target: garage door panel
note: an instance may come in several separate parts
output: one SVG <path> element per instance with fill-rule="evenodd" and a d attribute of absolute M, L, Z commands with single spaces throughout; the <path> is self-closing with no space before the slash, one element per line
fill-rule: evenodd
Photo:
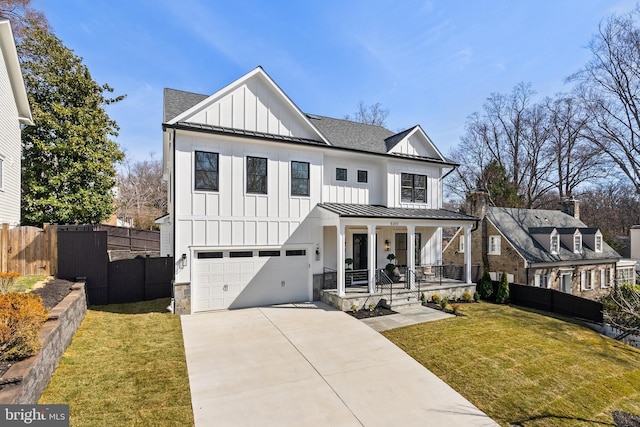
<path fill-rule="evenodd" d="M 202 311 L 229 308 L 234 308 L 304 301 L 308 299 L 309 291 L 309 266 L 307 256 L 285 256 L 285 248 L 281 249 L 282 256 L 272 256 L 232 258 L 209 258 L 201 259 L 195 258 L 193 268 L 193 299 L 194 311 Z"/>

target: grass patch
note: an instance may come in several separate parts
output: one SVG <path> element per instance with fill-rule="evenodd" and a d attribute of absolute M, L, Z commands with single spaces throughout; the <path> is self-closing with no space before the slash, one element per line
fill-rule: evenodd
<path fill-rule="evenodd" d="M 64 354 L 48 386 L 38 403 L 43 404 L 69 404 L 71 426 L 104 426 L 108 425 L 147 426 L 187 426 L 194 425 L 186 361 L 183 344 L 180 317 L 167 312 L 168 298 L 145 302 L 90 307 L 71 344 Z"/>
<path fill-rule="evenodd" d="M 32 289 L 35 284 L 45 280 L 49 277 L 45 275 L 29 275 L 27 276 L 20 276 L 16 279 L 12 288 L 12 291 L 19 292 L 23 292 Z"/>
<path fill-rule="evenodd" d="M 615 425 L 611 414 L 615 409 L 640 415 L 640 351 L 599 334 L 583 326 L 533 312 L 508 306 L 485 303 L 463 305 L 461 310 L 466 316 L 411 326 L 383 332 L 385 336 L 502 425 L 541 426 L 578 426 Z"/>

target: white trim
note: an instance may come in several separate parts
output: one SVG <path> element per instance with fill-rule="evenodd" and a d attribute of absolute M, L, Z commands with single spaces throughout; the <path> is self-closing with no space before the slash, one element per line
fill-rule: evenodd
<path fill-rule="evenodd" d="M 0 21 L 0 47 L 5 61 L 12 90 L 18 112 L 18 118 L 20 123 L 27 125 L 34 125 L 22 74 L 10 22 L 7 19 Z"/>

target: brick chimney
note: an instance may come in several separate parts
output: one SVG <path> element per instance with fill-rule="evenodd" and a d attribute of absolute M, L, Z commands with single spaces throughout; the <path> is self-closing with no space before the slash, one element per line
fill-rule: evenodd
<path fill-rule="evenodd" d="M 474 216 L 482 220 L 483 220 L 486 215 L 488 211 L 489 203 L 489 196 L 487 192 L 481 190 L 477 190 L 471 192 L 467 194 L 465 204 L 465 213 L 468 215 Z"/>
<path fill-rule="evenodd" d="M 562 198 L 559 203 L 559 207 L 562 212 L 571 216 L 577 219 L 580 219 L 579 201 L 571 196 L 566 198 Z"/>

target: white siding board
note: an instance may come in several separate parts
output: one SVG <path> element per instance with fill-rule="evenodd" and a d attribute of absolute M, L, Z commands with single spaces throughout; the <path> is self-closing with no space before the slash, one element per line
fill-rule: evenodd
<path fill-rule="evenodd" d="M 210 220 L 207 222 L 206 237 L 206 246 L 216 246 L 220 245 L 219 234 L 220 221 L 214 221 Z"/>
<path fill-rule="evenodd" d="M 220 246 L 228 246 L 232 245 L 232 228 L 233 222 L 228 220 L 220 220 L 220 232 L 219 230 L 220 237 Z"/>
<path fill-rule="evenodd" d="M 206 244 L 206 220 L 193 220 L 193 233 L 192 244 L 197 246 L 201 246 Z"/>
<path fill-rule="evenodd" d="M 267 243 L 270 245 L 274 245 L 278 244 L 279 238 L 279 229 L 280 223 L 275 221 L 270 221 L 268 224 L 268 228 L 267 232 L 268 234 L 267 239 Z"/>
<path fill-rule="evenodd" d="M 257 241 L 256 242 L 257 226 L 255 221 L 246 221 L 245 224 L 245 229 L 244 233 L 245 237 L 245 241 L 244 244 L 247 245 L 256 245 Z"/>

